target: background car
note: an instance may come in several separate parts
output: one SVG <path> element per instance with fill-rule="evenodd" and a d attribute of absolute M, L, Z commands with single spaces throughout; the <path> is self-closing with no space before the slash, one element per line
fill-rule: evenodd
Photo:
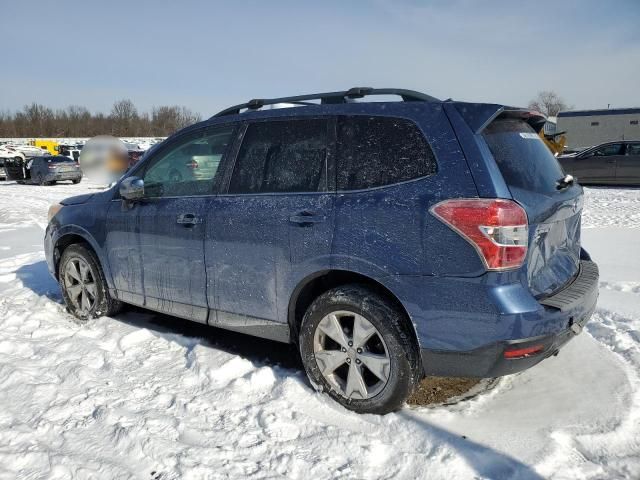
<path fill-rule="evenodd" d="M 26 158 L 25 154 L 17 150 L 13 147 L 9 145 L 0 145 L 0 157 L 4 158 L 13 159 L 19 159 L 23 160 Z"/>
<path fill-rule="evenodd" d="M 71 158 L 64 156 L 45 156 L 41 157 L 34 157 L 27 160 L 16 159 L 5 163 L 9 179 L 17 181 L 19 183 L 26 183 L 44 185 L 52 184 L 61 181 L 69 180 L 76 184 L 80 182 L 82 178 L 82 172 L 76 162 Z"/>
<path fill-rule="evenodd" d="M 640 185 L 640 140 L 634 141 L 621 141 L 609 142 L 592 147 L 578 153 L 560 155 L 558 159 L 564 170 L 575 177 L 582 184 Z"/>
<path fill-rule="evenodd" d="M 5 167 L 5 158 L 0 157 L 0 180 L 7 180 L 7 173 Z"/>

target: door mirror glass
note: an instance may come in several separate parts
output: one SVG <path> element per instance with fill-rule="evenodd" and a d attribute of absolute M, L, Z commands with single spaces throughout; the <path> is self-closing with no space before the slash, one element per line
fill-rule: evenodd
<path fill-rule="evenodd" d="M 125 178 L 120 184 L 119 190 L 121 197 L 127 200 L 132 201 L 141 199 L 144 195 L 144 181 L 140 178 L 134 176 Z"/>

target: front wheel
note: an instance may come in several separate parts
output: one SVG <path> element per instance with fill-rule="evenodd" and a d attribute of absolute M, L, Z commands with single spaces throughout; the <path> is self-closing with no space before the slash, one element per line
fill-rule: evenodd
<path fill-rule="evenodd" d="M 385 414 L 401 407 L 419 380 L 420 373 L 417 349 L 404 314 L 383 296 L 363 286 L 357 285 L 345 285 L 333 289 L 319 296 L 310 306 L 303 319 L 299 337 L 302 360 L 311 382 L 344 406 L 359 413 Z"/>
<path fill-rule="evenodd" d="M 121 302 L 112 298 L 109 293 L 103 272 L 94 253 L 82 244 L 73 244 L 64 250 L 59 266 L 59 281 L 65 302 L 70 313 L 79 319 L 85 321 L 96 317 L 113 315 L 121 309 Z"/>

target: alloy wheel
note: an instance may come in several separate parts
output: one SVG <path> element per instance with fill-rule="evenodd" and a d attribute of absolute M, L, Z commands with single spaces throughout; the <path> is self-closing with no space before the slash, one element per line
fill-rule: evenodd
<path fill-rule="evenodd" d="M 334 311 L 322 318 L 315 330 L 313 347 L 316 363 L 325 380 L 344 398 L 361 400 L 371 398 L 378 394 L 387 384 L 390 374 L 390 359 L 387 347 L 382 336 L 373 324 L 362 315 L 346 311 Z"/>
<path fill-rule="evenodd" d="M 67 293 L 71 302 L 80 314 L 85 315 L 89 313 L 95 304 L 97 299 L 97 286 L 92 272 L 87 262 L 80 258 L 73 258 L 66 263 L 64 274 L 64 282 Z"/>

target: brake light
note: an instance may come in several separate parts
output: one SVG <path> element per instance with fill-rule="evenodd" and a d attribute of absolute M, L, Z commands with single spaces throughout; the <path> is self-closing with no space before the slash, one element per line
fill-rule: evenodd
<path fill-rule="evenodd" d="M 525 358 L 531 356 L 541 353 L 545 347 L 542 345 L 535 345 L 529 347 L 514 349 L 509 349 L 504 351 L 504 358 L 509 359 Z"/>
<path fill-rule="evenodd" d="M 522 207 L 513 201 L 502 199 L 454 199 L 441 202 L 431 208 L 432 214 L 467 240 L 478 252 L 487 270 L 505 270 L 520 267 L 526 258 L 528 239 L 528 222 L 526 213 Z"/>

